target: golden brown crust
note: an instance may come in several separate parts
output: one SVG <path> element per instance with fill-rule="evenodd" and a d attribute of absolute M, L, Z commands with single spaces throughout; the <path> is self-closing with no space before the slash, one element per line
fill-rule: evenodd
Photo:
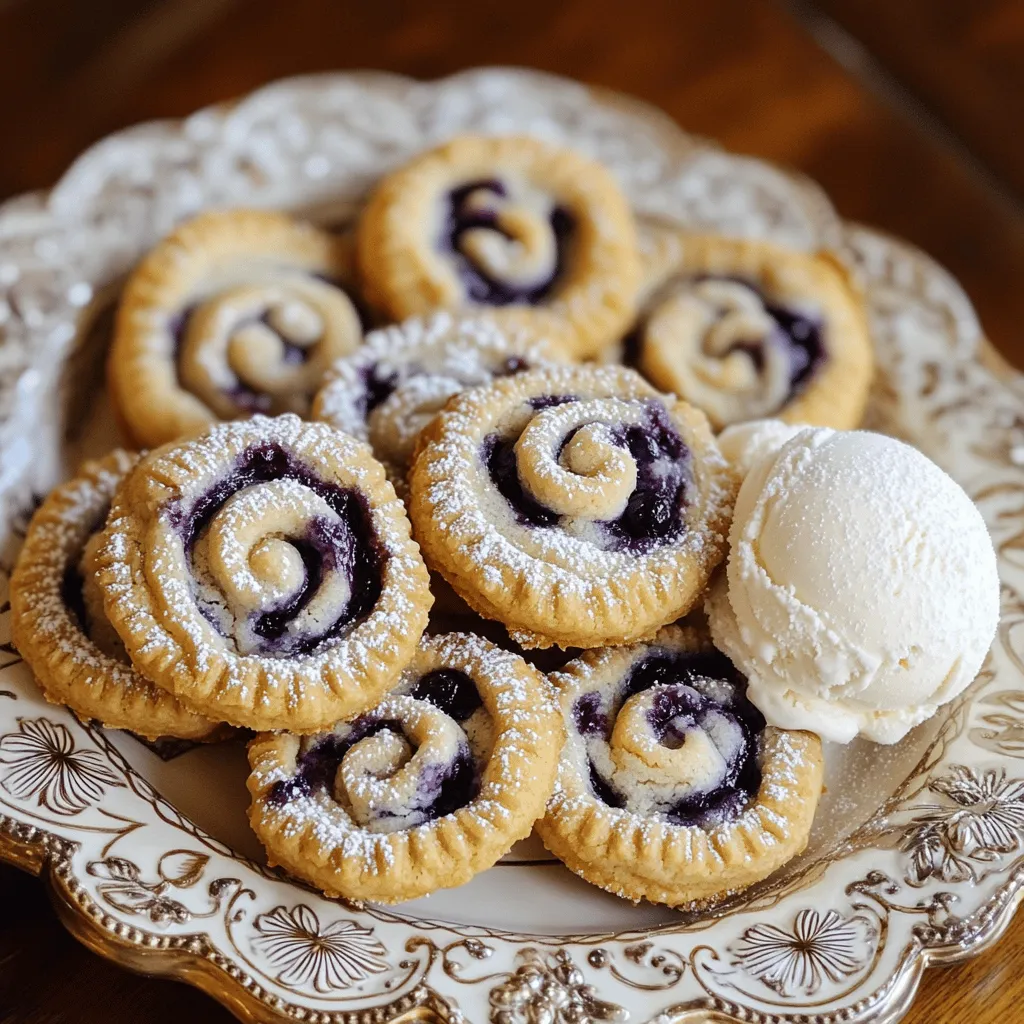
<path fill-rule="evenodd" d="M 698 598 L 723 551 L 737 481 L 718 451 L 704 415 L 683 402 L 655 391 L 634 372 L 621 367 L 569 367 L 521 374 L 457 396 L 421 435 L 410 476 L 410 514 L 426 560 L 483 617 L 500 620 L 522 646 L 591 647 L 632 642 L 686 613 Z M 581 460 L 597 455 L 610 461 L 567 471 L 548 457 L 578 424 L 560 419 L 582 415 L 596 425 L 642 420 L 655 402 L 688 449 L 693 480 L 681 515 L 682 533 L 641 553 L 608 549 L 593 535 L 613 504 L 620 507 L 631 494 L 629 452 L 618 445 L 604 445 L 596 435 Z M 498 435 L 521 438 L 514 448 L 518 475 L 525 490 L 549 510 L 555 502 L 565 514 L 554 524 L 538 528 L 522 525 L 490 478 L 482 451 L 488 439 Z M 574 396 L 580 401 L 534 410 L 529 402 L 552 395 Z"/>
<path fill-rule="evenodd" d="M 608 170 L 572 151 L 522 136 L 497 137 L 463 136 L 418 157 L 381 181 L 363 212 L 358 231 L 358 257 L 360 272 L 369 301 L 395 320 L 470 303 L 452 261 L 437 249 L 439 208 L 452 190 L 474 181 L 515 180 L 524 195 L 542 195 L 573 217 L 572 239 L 568 264 L 559 268 L 551 292 L 537 305 L 517 303 L 490 308 L 495 319 L 510 326 L 538 323 L 548 332 L 552 317 L 569 323 L 574 354 L 581 359 L 595 354 L 622 333 L 633 316 L 640 275 L 635 226 L 629 206 Z M 517 234 L 538 231 L 541 221 L 520 196 L 509 199 Z M 550 227 L 544 227 L 539 236 L 550 243 Z"/>
<path fill-rule="evenodd" d="M 277 212 L 239 209 L 204 213 L 178 227 L 143 258 L 128 279 L 118 312 L 107 370 L 112 401 L 131 438 L 141 446 L 152 447 L 200 431 L 218 420 L 243 417 L 254 411 L 304 413 L 328 365 L 360 344 L 362 333 L 356 309 L 339 286 L 353 279 L 351 241 L 343 236 L 333 236 Z M 289 360 L 279 339 L 287 335 L 306 350 L 304 361 Z M 275 316 L 277 336 L 259 323 Z"/>
<path fill-rule="evenodd" d="M 157 449 L 141 461 L 117 494 L 98 557 L 107 613 L 135 662 L 147 676 L 196 708 L 231 723 L 257 729 L 288 728 L 296 732 L 316 731 L 373 705 L 388 688 L 411 655 L 426 624 L 431 601 L 426 568 L 410 535 L 408 520 L 383 471 L 365 446 L 323 424 L 308 424 L 288 415 L 217 426 L 202 437 Z M 207 515 L 208 523 L 186 544 L 179 519 L 262 445 L 273 445 L 312 479 L 355 494 L 372 531 L 379 558 L 380 596 L 366 614 L 337 633 L 324 633 L 314 621 L 310 650 L 279 657 L 258 646 L 238 646 L 250 619 L 282 604 L 281 594 L 301 593 L 302 568 L 287 539 L 299 537 L 317 516 L 331 529 L 352 532 L 308 485 L 286 473 L 249 486 L 245 479 Z M 355 583 L 337 574 L 322 578 L 314 596 L 340 605 L 328 623 L 342 614 Z M 207 605 L 230 619 L 220 633 L 197 604 L 196 559 L 206 559 L 201 584 Z M 237 520 L 246 526 L 245 541 L 232 524 Z M 312 598 L 294 616 L 311 614 Z M 231 605 L 243 600 L 235 623 Z M 241 582 L 231 560 L 241 559 Z"/>
<path fill-rule="evenodd" d="M 424 318 L 414 317 L 399 324 L 371 332 L 362 347 L 333 365 L 314 401 L 313 417 L 370 444 L 400 497 L 406 498 L 408 469 L 418 433 L 452 395 L 500 376 L 522 372 L 515 367 L 535 368 L 565 361 L 564 339 L 538 333 L 524 326 L 515 330 L 498 323 L 485 313 L 457 314 L 441 311 Z M 384 384 L 387 390 L 377 395 L 370 409 L 370 381 Z"/>
<path fill-rule="evenodd" d="M 521 659 L 474 635 L 450 634 L 424 639 L 394 694 L 370 714 L 401 723 L 408 739 L 422 714 L 444 717 L 429 735 L 447 731 L 465 743 L 461 725 L 439 710 L 423 709 L 424 701 L 405 696 L 423 675 L 436 669 L 456 669 L 473 679 L 490 722 L 492 749 L 482 769 L 478 793 L 462 806 L 432 820 L 391 831 L 375 831 L 352 809 L 342 769 L 330 781 L 336 792 L 325 789 L 294 793 L 285 800 L 276 798 L 282 787 L 294 786 L 302 744 L 298 737 L 287 734 L 259 735 L 250 745 L 250 823 L 267 849 L 270 860 L 333 896 L 390 903 L 413 899 L 438 889 L 460 885 L 496 862 L 518 840 L 526 837 L 542 812 L 552 786 L 564 732 L 547 680 Z M 401 787 L 407 769 L 417 773 L 415 758 L 374 777 L 388 787 Z M 476 721 L 475 715 L 463 724 L 469 733 Z"/>
<path fill-rule="evenodd" d="M 101 526 L 117 486 L 137 461 L 138 456 L 116 450 L 100 461 L 84 463 L 76 477 L 53 491 L 34 514 L 11 579 L 12 632 L 14 641 L 50 702 L 66 705 L 86 720 L 94 719 L 109 727 L 128 730 L 151 739 L 166 736 L 196 740 L 217 739 L 224 729 L 215 721 L 203 717 L 142 676 L 105 641 L 102 647 L 84 631 L 78 613 L 68 606 L 65 595 L 66 580 L 79 572 L 79 563 L 89 541 Z M 101 635 L 108 622 L 94 622 L 91 632 Z"/>
<path fill-rule="evenodd" d="M 820 739 L 812 733 L 765 728 L 760 751 L 761 783 L 754 800 L 733 819 L 705 826 L 672 824 L 661 817 L 609 806 L 594 795 L 579 732 L 573 727 L 574 703 L 603 677 L 620 677 L 648 651 L 648 646 L 588 652 L 550 677 L 556 686 L 569 737 L 563 749 L 555 791 L 544 818 L 535 828 L 550 851 L 584 879 L 625 898 L 679 906 L 704 907 L 762 880 L 805 848 L 822 785 L 823 764 Z M 674 626 L 661 630 L 651 646 L 686 651 L 706 651 L 712 648 L 705 632 Z"/>
<path fill-rule="evenodd" d="M 874 367 L 873 347 L 863 300 L 846 267 L 831 252 L 804 253 L 767 242 L 678 232 L 674 240 L 662 231 L 651 241 L 650 284 L 640 319 L 638 367 L 655 386 L 671 391 L 703 408 L 717 431 L 732 422 L 774 416 L 790 422 L 850 429 L 858 425 L 864 413 Z M 761 344 L 770 319 L 761 299 L 809 313 L 820 322 L 824 360 L 792 394 L 787 353 Z M 761 345 L 759 357 L 751 355 L 751 346 Z M 750 291 L 745 282 L 755 287 L 760 296 Z"/>

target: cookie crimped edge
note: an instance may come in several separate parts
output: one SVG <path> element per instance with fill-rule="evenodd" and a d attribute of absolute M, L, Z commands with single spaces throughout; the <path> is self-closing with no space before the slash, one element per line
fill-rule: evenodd
<path fill-rule="evenodd" d="M 572 265 L 554 287 L 552 297 L 536 307 L 520 304 L 486 308 L 494 318 L 513 327 L 552 315 L 563 318 L 569 326 L 573 354 L 579 358 L 592 357 L 624 331 L 633 317 L 641 276 L 636 229 L 631 208 L 608 169 L 572 150 L 525 136 L 487 137 L 467 134 L 422 154 L 384 178 L 372 194 L 360 218 L 357 237 L 357 257 L 362 284 L 369 303 L 399 321 L 441 307 L 462 306 L 462 289 L 451 266 L 437 251 L 429 230 L 436 221 L 436 203 L 446 190 L 478 177 L 491 178 L 504 167 L 531 177 L 574 213 L 580 237 L 574 239 Z"/>
<path fill-rule="evenodd" d="M 420 897 L 438 889 L 458 886 L 492 865 L 531 832 L 534 822 L 542 815 L 553 786 L 564 736 L 563 722 L 547 679 L 521 658 L 478 636 L 455 633 L 424 637 L 407 671 L 421 675 L 437 667 L 458 668 L 471 676 L 495 725 L 495 741 L 477 796 L 465 806 L 431 822 L 394 833 L 375 833 L 345 825 L 341 831 L 352 838 L 327 846 L 315 815 L 331 815 L 335 802 L 327 792 L 298 798 L 310 802 L 312 814 L 296 815 L 268 803 L 268 794 L 277 781 L 294 776 L 300 739 L 289 733 L 259 735 L 249 745 L 250 824 L 267 850 L 271 862 L 317 886 L 328 895 L 390 904 Z"/>
<path fill-rule="evenodd" d="M 561 363 L 569 361 L 564 324 L 553 319 L 550 325 L 532 321 L 519 324 L 497 322 L 486 310 L 456 311 L 440 310 L 426 316 L 411 317 L 401 322 L 369 332 L 361 346 L 349 355 L 336 361 L 328 371 L 312 405 L 312 419 L 326 423 L 365 442 L 369 441 L 368 417 L 349 416 L 341 409 L 342 399 L 361 383 L 361 375 L 380 360 L 413 357 L 422 351 L 447 345 L 467 347 L 474 342 L 473 331 L 478 327 L 491 334 L 483 340 L 475 339 L 481 349 L 497 352 L 499 340 L 508 354 L 525 356 L 542 365 L 549 362 Z M 407 496 L 407 468 L 375 453 L 399 496 L 404 500 Z"/>
<path fill-rule="evenodd" d="M 120 299 L 107 366 L 108 387 L 116 413 L 129 438 L 140 447 L 152 447 L 198 432 L 222 419 L 199 398 L 184 388 L 179 379 L 173 343 L 169 338 L 167 316 L 179 312 L 211 266 L 228 257 L 271 259 L 313 272 L 321 272 L 346 285 L 354 278 L 354 249 L 350 237 L 334 235 L 275 211 L 242 208 L 204 212 L 180 225 L 146 254 L 129 276 Z"/>
<path fill-rule="evenodd" d="M 425 559 L 476 613 L 503 622 L 521 645 L 593 648 L 632 642 L 683 616 L 695 605 L 726 549 L 726 537 L 739 480 L 719 452 L 705 415 L 680 399 L 658 392 L 632 369 L 588 366 L 528 372 L 456 395 L 422 432 L 410 473 L 410 516 Z M 523 552 L 486 518 L 469 483 L 479 471 L 479 445 L 504 413 L 535 395 L 569 393 L 592 397 L 661 400 L 691 452 L 693 472 L 701 500 L 691 504 L 691 516 L 703 519 L 688 530 L 687 547 L 664 545 L 634 558 L 628 570 L 587 577 Z"/>
<path fill-rule="evenodd" d="M 822 787 L 823 761 L 820 737 L 808 732 L 765 727 L 760 754 L 762 781 L 753 803 L 735 819 L 713 827 L 675 825 L 608 806 L 593 795 L 571 761 L 568 739 L 561 755 L 555 791 L 536 830 L 548 850 L 583 879 L 624 898 L 696 909 L 707 907 L 766 878 L 805 849 Z M 593 671 L 618 657 L 625 664 L 635 661 L 635 647 L 588 651 L 548 678 L 558 691 L 563 718 L 572 716 L 572 702 Z M 713 650 L 708 633 L 692 627 L 669 626 L 659 632 L 649 646 L 662 644 L 687 650 Z"/>
<path fill-rule="evenodd" d="M 771 415 L 786 422 L 853 430 L 863 420 L 876 363 L 870 325 L 862 293 L 848 267 L 830 250 L 806 252 L 758 239 L 737 239 L 711 234 L 693 234 L 678 230 L 675 245 L 663 233 L 655 248 L 662 253 L 657 271 L 658 285 L 651 288 L 646 301 L 656 305 L 658 291 L 676 278 L 702 273 L 730 275 L 747 278 L 771 295 L 775 278 L 788 267 L 795 267 L 812 283 L 804 295 L 821 307 L 826 324 L 825 361 L 792 399 Z M 730 424 L 714 424 L 718 430 Z M 665 383 L 653 380 L 656 387 Z"/>
<path fill-rule="evenodd" d="M 14 645 L 32 670 L 48 701 L 67 706 L 84 720 L 96 720 L 110 728 L 125 729 L 151 740 L 166 736 L 190 740 L 217 739 L 227 731 L 220 723 L 199 714 L 147 679 L 135 668 L 103 652 L 87 635 L 61 594 L 65 577 L 94 531 L 83 517 L 101 518 L 112 501 L 116 486 L 138 461 L 138 455 L 117 449 L 101 459 L 84 463 L 75 477 L 53 490 L 33 515 L 10 582 L 11 624 Z"/>
<path fill-rule="evenodd" d="M 114 501 L 98 558 L 107 614 L 136 664 L 152 680 L 192 706 L 229 723 L 258 730 L 288 728 L 295 732 L 314 732 L 376 704 L 411 657 L 427 623 L 431 602 L 427 570 L 410 530 L 403 506 L 367 446 L 323 424 L 306 423 L 291 414 L 218 425 L 200 438 L 164 446 L 143 459 L 127 478 Z M 381 598 L 367 616 L 324 651 L 284 658 L 239 654 L 229 648 L 191 600 L 186 556 L 160 514 L 170 502 L 187 498 L 192 487 L 204 488 L 230 469 L 236 456 L 252 444 L 275 441 L 333 483 L 358 490 L 366 503 L 377 543 L 384 553 Z M 168 544 L 180 560 L 180 574 L 160 561 Z M 163 607 L 152 587 L 159 586 Z"/>

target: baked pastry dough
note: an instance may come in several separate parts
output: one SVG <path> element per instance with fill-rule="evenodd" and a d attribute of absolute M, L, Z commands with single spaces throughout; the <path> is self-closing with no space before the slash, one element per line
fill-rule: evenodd
<path fill-rule="evenodd" d="M 501 621 L 522 646 L 590 647 L 631 642 L 686 613 L 694 605 L 723 554 L 736 481 L 719 451 L 703 414 L 680 400 L 656 392 L 633 371 L 620 367 L 566 367 L 522 373 L 458 395 L 422 433 L 410 476 L 410 516 L 428 564 L 442 574 L 460 596 L 481 615 Z"/>
<path fill-rule="evenodd" d="M 193 711 L 136 671 L 104 612 L 95 566 L 99 537 L 115 491 L 139 456 L 116 450 L 101 460 L 84 464 L 75 478 L 55 489 L 33 515 L 10 583 L 13 641 L 34 674 L 48 700 L 68 706 L 85 720 L 94 719 L 109 727 L 128 730 L 151 739 L 167 736 L 195 740 L 217 739 L 224 731 L 223 727 Z"/>
<path fill-rule="evenodd" d="M 554 794 L 537 830 L 547 847 L 569 867 L 590 882 L 626 898 L 682 906 L 707 905 L 763 879 L 805 848 L 821 788 L 823 766 L 820 741 L 815 734 L 767 728 L 758 710 L 745 698 L 745 680 L 701 632 L 671 625 L 649 643 L 588 652 L 550 677 L 557 687 L 567 733 Z"/>
<path fill-rule="evenodd" d="M 514 842 L 527 836 L 550 795 L 564 732 L 547 680 L 520 658 L 479 637 L 454 633 L 424 639 L 394 692 L 369 713 L 320 735 L 302 738 L 287 733 L 260 735 L 250 745 L 251 824 L 274 862 L 332 895 L 390 903 L 416 898 L 440 888 L 460 885 L 507 853 Z"/>
<path fill-rule="evenodd" d="M 574 355 L 582 358 L 596 354 L 624 331 L 633 317 L 640 272 L 635 227 L 630 207 L 607 169 L 571 150 L 519 136 L 503 137 L 464 136 L 423 154 L 383 180 L 367 204 L 358 229 L 358 260 L 368 299 L 394 320 L 424 314 L 437 308 L 490 307 L 502 324 L 541 324 L 541 334 L 549 330 L 551 314 L 568 324 Z"/>
<path fill-rule="evenodd" d="M 739 421 L 768 417 L 845 429 L 855 427 L 862 419 L 873 371 L 873 350 L 863 303 L 843 266 L 828 253 L 807 254 L 760 241 L 680 234 L 674 248 L 662 234 L 649 261 L 662 281 L 656 288 L 651 281 L 637 325 L 626 340 L 624 358 L 659 388 L 676 393 L 705 411 L 716 430 Z"/>
<path fill-rule="evenodd" d="M 306 412 L 329 364 L 353 350 L 363 339 L 358 312 L 344 289 L 352 276 L 351 242 L 275 212 L 241 209 L 203 214 L 177 228 L 142 260 L 126 284 L 117 318 L 108 368 L 113 402 L 130 436 L 141 446 L 151 447 L 206 428 L 213 423 L 260 413 Z"/>
<path fill-rule="evenodd" d="M 427 318 L 412 318 L 398 325 L 371 332 L 362 347 L 334 364 L 314 402 L 313 417 L 369 443 L 399 495 L 405 497 L 407 471 L 420 431 L 454 394 L 504 376 L 547 365 L 559 357 L 561 351 L 556 341 L 536 335 L 524 327 L 506 328 L 485 316 L 452 314 L 443 310 Z"/>
<path fill-rule="evenodd" d="M 404 508 L 366 446 L 322 424 L 305 423 L 289 414 L 217 426 L 201 437 L 154 451 L 132 471 L 115 499 L 97 559 L 106 612 L 137 666 L 151 679 L 210 716 L 253 729 L 288 728 L 296 732 L 316 731 L 372 706 L 391 685 L 412 654 L 426 624 L 430 604 L 427 571 L 410 534 Z"/>

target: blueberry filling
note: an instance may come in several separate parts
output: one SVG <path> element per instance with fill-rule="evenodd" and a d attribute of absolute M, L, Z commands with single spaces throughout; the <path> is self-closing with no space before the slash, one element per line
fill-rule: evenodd
<path fill-rule="evenodd" d="M 513 376 L 530 369 L 530 365 L 528 361 L 518 356 L 509 356 L 503 363 L 494 374 L 498 377 Z"/>
<path fill-rule="evenodd" d="M 393 394 L 400 382 L 399 374 L 395 371 L 387 372 L 382 369 L 380 365 L 375 363 L 361 371 L 364 389 L 363 406 L 363 414 L 365 419 Z"/>
<path fill-rule="evenodd" d="M 690 453 L 660 402 L 649 402 L 648 407 L 648 420 L 647 424 L 622 426 L 612 431 L 615 441 L 630 451 L 637 464 L 637 483 L 623 513 L 618 519 L 602 524 L 619 546 L 633 552 L 643 552 L 658 543 L 664 543 L 676 539 L 684 530 L 683 512 L 686 505 L 686 491 L 691 480 Z"/>
<path fill-rule="evenodd" d="M 439 669 L 427 673 L 419 679 L 410 694 L 413 698 L 427 701 L 460 723 L 471 717 L 473 713 L 482 706 L 482 700 L 472 679 L 461 671 L 453 669 Z"/>
<path fill-rule="evenodd" d="M 600 694 L 596 692 L 589 692 L 578 697 L 573 705 L 573 717 L 576 730 L 582 736 L 593 735 L 607 738 L 610 732 L 608 716 L 602 711 Z"/>
<path fill-rule="evenodd" d="M 541 395 L 529 399 L 528 403 L 535 411 L 539 411 L 573 402 L 578 400 L 577 396 L 573 395 Z"/>
<path fill-rule="evenodd" d="M 250 446 L 240 454 L 231 473 L 193 501 L 171 504 L 165 515 L 181 537 L 185 551 L 191 556 L 196 540 L 232 494 L 248 486 L 286 478 L 297 480 L 320 496 L 339 517 L 340 522 L 315 517 L 309 524 L 305 536 L 292 541 L 305 566 L 305 582 L 299 593 L 286 607 L 265 611 L 253 623 L 253 631 L 266 641 L 259 653 L 307 654 L 364 618 L 379 600 L 384 553 L 375 535 L 366 501 L 356 490 L 342 488 L 318 478 L 275 442 Z M 315 594 L 325 570 L 344 567 L 349 580 L 352 597 L 343 615 L 322 633 L 307 636 L 286 633 L 287 626 Z"/>
<path fill-rule="evenodd" d="M 438 244 L 442 252 L 450 253 L 471 301 L 487 305 L 500 306 L 516 303 L 539 304 L 549 295 L 564 269 L 565 252 L 574 228 L 572 214 L 560 207 L 555 207 L 550 214 L 550 226 L 555 239 L 556 256 L 553 271 L 549 277 L 527 286 L 519 286 L 498 280 L 484 272 L 463 250 L 462 239 L 465 232 L 482 227 L 498 232 L 510 238 L 493 210 L 472 208 L 466 201 L 474 192 L 487 191 L 502 200 L 509 195 L 504 183 L 494 178 L 467 183 L 449 192 L 447 214 Z"/>
<path fill-rule="evenodd" d="M 619 426 L 612 429 L 612 441 L 630 451 L 637 465 L 637 481 L 624 512 L 616 519 L 599 523 L 608 538 L 610 549 L 643 553 L 658 544 L 675 540 L 685 529 L 683 515 L 687 499 L 687 489 L 692 479 L 689 451 L 660 402 L 647 402 L 646 423 Z M 519 479 L 514 449 L 515 441 L 492 433 L 483 442 L 481 457 L 495 486 L 513 510 L 518 524 L 537 527 L 552 526 L 559 522 L 559 516 L 526 493 Z M 531 398 L 530 405 L 539 410 L 577 400 L 575 396 L 551 395 Z M 573 436 L 574 430 L 563 440 L 563 448 Z"/>
<path fill-rule="evenodd" d="M 712 714 L 731 718 L 739 727 L 743 737 L 740 750 L 731 758 L 725 779 L 712 790 L 696 793 L 679 801 L 664 813 L 671 824 L 703 826 L 732 819 L 742 812 L 757 792 L 761 783 L 761 770 L 757 759 L 758 739 L 767 724 L 760 713 L 747 699 L 745 679 L 721 652 L 691 653 L 665 651 L 650 654 L 636 663 L 622 682 L 621 701 L 655 686 L 659 687 L 648 713 L 648 720 L 659 741 L 672 749 L 684 745 L 689 730 L 700 726 L 705 716 Z M 609 724 L 600 722 L 600 697 L 596 692 L 579 697 L 574 706 L 574 719 L 579 734 L 609 736 Z M 591 787 L 596 797 L 614 808 L 624 806 L 624 800 L 602 776 L 591 759 L 589 766 Z M 701 690 L 701 679 L 718 682 L 715 699 Z M 725 697 L 720 691 L 726 687 L 729 695 Z"/>
<path fill-rule="evenodd" d="M 493 482 L 513 511 L 517 522 L 523 525 L 536 527 L 553 526 L 558 522 L 559 516 L 536 501 L 525 492 L 519 479 L 514 448 L 515 440 L 503 438 L 496 434 L 490 434 L 483 442 L 481 457 Z"/>
<path fill-rule="evenodd" d="M 799 393 L 827 358 L 823 337 L 824 325 L 820 320 L 785 306 L 766 303 L 765 309 L 775 321 L 788 346 L 790 362 L 790 376 L 791 396 Z"/>
<path fill-rule="evenodd" d="M 68 566 L 62 579 L 60 592 L 63 604 L 71 613 L 84 633 L 88 635 L 89 625 L 84 596 L 84 580 L 77 567 L 73 564 Z"/>
<path fill-rule="evenodd" d="M 825 326 L 821 320 L 781 304 L 771 303 L 759 288 L 750 280 L 737 276 L 708 274 L 696 276 L 695 281 L 732 281 L 743 285 L 758 295 L 765 311 L 775 321 L 771 340 L 783 343 L 790 362 L 790 387 L 787 402 L 800 393 L 827 358 L 823 335 Z M 622 360 L 625 365 L 635 367 L 639 364 L 643 343 L 643 325 L 641 324 L 624 337 L 622 343 L 623 355 Z M 751 359 L 757 372 L 762 373 L 765 364 L 763 343 L 744 342 L 734 344 L 725 355 L 735 351 L 745 352 Z"/>
<path fill-rule="evenodd" d="M 333 733 L 299 756 L 293 778 L 275 781 L 268 793 L 267 800 L 272 806 L 281 807 L 295 799 L 309 796 L 320 791 L 331 791 L 339 768 L 346 753 L 361 740 L 385 730 L 403 734 L 401 722 L 389 719 L 378 719 L 368 715 L 354 721 L 343 734 Z M 475 797 L 479 783 L 472 759 L 467 749 L 463 749 L 449 766 L 434 765 L 422 775 L 416 797 L 416 809 L 424 813 L 424 820 L 433 820 L 446 815 L 466 805 Z"/>

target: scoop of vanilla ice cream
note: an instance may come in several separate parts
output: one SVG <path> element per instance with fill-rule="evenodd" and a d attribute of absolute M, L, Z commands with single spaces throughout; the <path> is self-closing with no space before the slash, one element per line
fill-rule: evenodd
<path fill-rule="evenodd" d="M 779 450 L 786 443 L 801 432 L 816 429 L 805 425 L 793 425 L 778 419 L 759 419 L 736 424 L 725 428 L 717 437 L 719 447 L 724 457 L 738 472 L 741 478 L 745 477 L 752 467 L 766 456 Z"/>
<path fill-rule="evenodd" d="M 933 462 L 906 444 L 880 434 L 804 428 L 779 447 L 767 442 L 753 457 L 736 503 L 727 570 L 709 595 L 707 610 L 715 642 L 749 678 L 749 697 L 773 726 L 812 730 L 824 738 L 846 743 L 859 733 L 879 743 L 895 743 L 973 681 L 993 640 L 999 615 L 999 584 L 994 551 L 982 516 L 963 490 Z"/>

